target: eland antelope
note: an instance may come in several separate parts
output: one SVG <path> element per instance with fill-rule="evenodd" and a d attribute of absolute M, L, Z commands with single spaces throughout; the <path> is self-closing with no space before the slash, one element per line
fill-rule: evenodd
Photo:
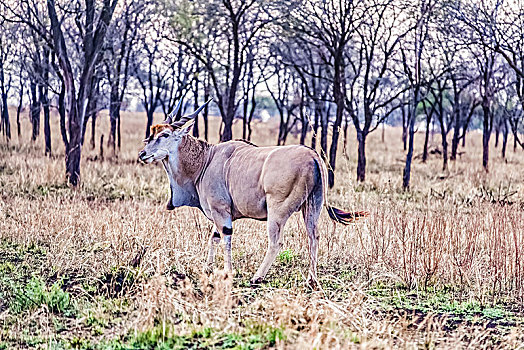
<path fill-rule="evenodd" d="M 232 272 L 231 250 L 232 222 L 237 219 L 248 218 L 267 221 L 268 247 L 263 261 L 251 281 L 252 284 L 258 284 L 263 280 L 279 252 L 282 242 L 282 231 L 287 220 L 295 212 L 302 211 L 308 236 L 310 263 L 308 281 L 315 285 L 317 281 L 317 254 L 319 241 L 318 222 L 321 211 L 325 205 L 332 220 L 345 224 L 367 215 L 366 212 L 349 213 L 330 206 L 326 203 L 327 195 L 327 168 L 315 150 L 301 145 L 264 147 L 258 147 L 246 141 L 229 141 L 214 145 L 195 138 L 188 134 L 195 117 L 209 101 L 192 113 L 173 121 L 180 108 L 181 102 L 163 123 L 151 127 L 150 137 L 145 140 L 145 147 L 139 153 L 139 159 L 145 163 L 161 161 L 169 178 L 170 186 L 170 195 L 167 205 L 168 210 L 183 206 L 197 207 L 215 224 L 208 243 L 208 268 L 213 269 L 215 247 L 223 237 L 225 250 L 225 271 Z"/>

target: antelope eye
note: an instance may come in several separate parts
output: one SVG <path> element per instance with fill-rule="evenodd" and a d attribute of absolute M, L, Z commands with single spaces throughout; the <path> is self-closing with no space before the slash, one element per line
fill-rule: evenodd
<path fill-rule="evenodd" d="M 159 136 L 165 138 L 169 136 L 168 134 L 162 134 Z"/>

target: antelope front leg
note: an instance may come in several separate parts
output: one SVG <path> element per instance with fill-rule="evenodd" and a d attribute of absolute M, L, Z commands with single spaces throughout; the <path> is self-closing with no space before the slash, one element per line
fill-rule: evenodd
<path fill-rule="evenodd" d="M 232 220 L 231 216 L 227 210 L 226 211 L 227 206 L 217 206 L 213 213 L 213 219 L 216 229 L 220 232 L 224 239 L 224 270 L 228 273 L 233 273 L 232 262 L 232 251 L 231 237 L 233 232 L 232 227 Z"/>
<path fill-rule="evenodd" d="M 219 244 L 221 239 L 221 235 L 220 234 L 216 228 L 216 226 L 214 226 L 208 243 L 208 253 L 207 266 L 206 268 L 207 272 L 211 273 L 212 272 L 214 267 L 215 253 L 215 245 Z"/>
<path fill-rule="evenodd" d="M 232 229 L 226 229 L 226 227 L 225 226 L 223 230 L 224 238 L 224 249 L 225 253 L 224 262 L 224 268 L 226 272 L 231 273 L 233 272 L 232 263 L 232 246 L 231 242 L 232 238 Z"/>

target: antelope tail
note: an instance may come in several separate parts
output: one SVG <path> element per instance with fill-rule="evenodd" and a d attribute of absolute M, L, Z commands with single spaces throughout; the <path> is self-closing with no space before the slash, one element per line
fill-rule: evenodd
<path fill-rule="evenodd" d="M 320 172 L 323 189 L 324 199 L 324 204 L 326 208 L 331 219 L 341 224 L 348 225 L 359 220 L 360 219 L 368 217 L 370 214 L 368 211 L 346 212 L 340 209 L 333 207 L 328 204 L 328 194 L 327 173 L 327 169 L 325 163 L 319 158 L 316 162 Z"/>
<path fill-rule="evenodd" d="M 329 215 L 331 219 L 342 224 L 347 225 L 351 223 L 355 222 L 362 218 L 368 217 L 370 212 L 366 211 L 350 212 L 346 212 L 340 209 L 331 206 L 327 206 L 327 210 Z"/>

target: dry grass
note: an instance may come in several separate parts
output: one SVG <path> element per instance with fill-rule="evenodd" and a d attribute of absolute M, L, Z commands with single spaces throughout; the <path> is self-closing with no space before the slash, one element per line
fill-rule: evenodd
<path fill-rule="evenodd" d="M 265 224 L 246 219 L 235 223 L 234 252 L 235 277 L 225 276 L 218 270 L 211 276 L 202 274 L 206 242 L 212 224 L 196 209 L 183 208 L 166 212 L 167 180 L 160 166 L 144 166 L 135 162 L 143 131 L 143 115 L 123 114 L 123 147 L 116 158 L 106 148 L 104 161 L 95 160 L 99 150 L 84 149 L 81 186 L 75 190 L 64 184 L 63 152 L 56 122 L 53 126 L 55 158 L 44 158 L 41 139 L 34 146 L 29 141 L 30 124 L 24 119 L 22 139 L 1 143 L 0 176 L 0 292 L 4 300 L 1 304 L 0 347 L 85 348 L 209 347 L 214 348 L 337 348 L 360 347 L 383 348 L 457 347 L 514 348 L 524 345 L 524 152 L 509 150 L 506 162 L 499 157 L 499 149 L 492 149 L 490 174 L 481 169 L 481 137 L 473 132 L 468 137 L 465 153 L 442 174 L 440 157 L 432 156 L 426 165 L 415 160 L 411 192 L 401 191 L 401 176 L 404 158 L 398 129 L 386 129 L 386 144 L 380 141 L 380 130 L 368 140 L 367 182 L 359 185 L 354 181 L 356 164 L 354 133 L 347 142 L 348 153 L 338 159 L 337 185 L 330 193 L 330 202 L 346 209 L 372 211 L 368 221 L 346 227 L 335 225 L 325 215 L 320 223 L 322 235 L 319 265 L 322 290 L 313 292 L 304 285 L 307 268 L 306 236 L 300 216 L 296 215 L 289 220 L 284 233 L 284 251 L 270 271 L 269 284 L 253 291 L 247 283 L 262 260 L 266 247 Z M 254 142 L 261 145 L 275 143 L 275 126 L 255 126 Z M 99 134 L 108 131 L 106 115 L 100 118 Z M 216 141 L 217 121 L 211 121 L 212 141 Z M 436 135 L 433 145 L 440 144 Z"/>

